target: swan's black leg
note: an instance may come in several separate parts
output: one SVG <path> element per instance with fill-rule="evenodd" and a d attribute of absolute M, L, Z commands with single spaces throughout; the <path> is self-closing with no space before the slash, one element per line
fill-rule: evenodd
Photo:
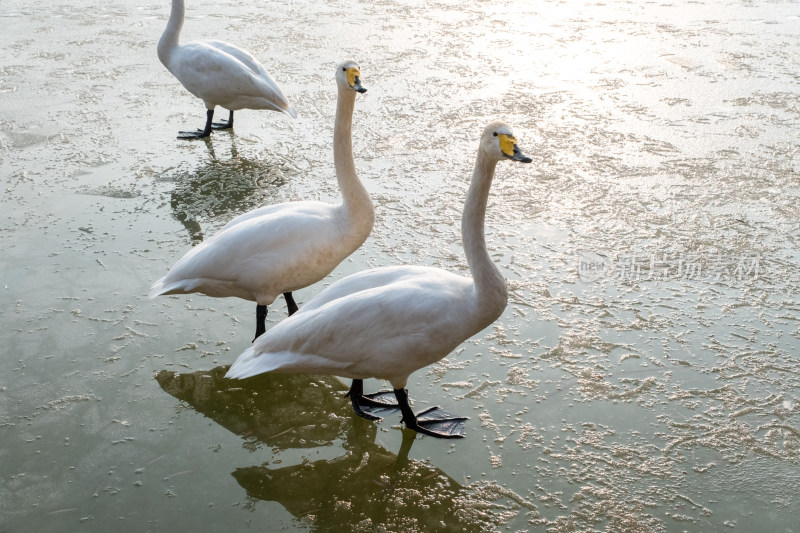
<path fill-rule="evenodd" d="M 253 342 L 261 335 L 266 331 L 265 321 L 267 314 L 267 305 L 257 305 L 256 314 L 256 333 Z"/>
<path fill-rule="evenodd" d="M 232 129 L 234 120 L 234 114 L 233 110 L 229 110 L 229 117 L 227 121 L 215 122 L 212 123 L 212 129 Z"/>
<path fill-rule="evenodd" d="M 285 292 L 284 295 L 288 310 L 288 315 L 290 316 L 294 314 L 294 313 L 298 311 L 298 307 L 294 300 L 291 292 Z"/>
<path fill-rule="evenodd" d="M 456 417 L 444 411 L 437 407 L 433 407 L 416 414 L 411 409 L 408 402 L 408 395 L 406 389 L 395 389 L 394 392 L 398 402 L 402 415 L 401 422 L 405 423 L 407 428 L 411 429 L 419 433 L 439 438 L 444 438 L 448 439 L 464 437 L 464 423 L 469 418 L 463 417 Z M 441 431 L 428 428 L 434 428 L 441 429 Z"/>
<path fill-rule="evenodd" d="M 193 132 L 185 131 L 180 131 L 177 138 L 180 139 L 193 139 L 209 137 L 211 134 L 212 127 L 212 123 L 214 111 L 213 109 L 207 109 L 207 120 L 205 126 L 203 130 L 197 130 Z"/>
<path fill-rule="evenodd" d="M 345 397 L 350 397 L 353 408 L 356 414 L 368 420 L 380 420 L 381 417 L 374 415 L 363 408 L 368 407 L 373 407 L 383 409 L 393 409 L 397 408 L 397 404 L 393 402 L 380 399 L 382 395 L 388 394 L 388 391 L 384 391 L 366 395 L 363 392 L 363 379 L 353 379 L 351 387 Z"/>

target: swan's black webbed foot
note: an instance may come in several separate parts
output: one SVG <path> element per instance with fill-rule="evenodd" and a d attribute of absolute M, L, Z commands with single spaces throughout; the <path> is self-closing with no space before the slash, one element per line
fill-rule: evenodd
<path fill-rule="evenodd" d="M 415 415 L 409 406 L 407 391 L 403 389 L 397 389 L 393 392 L 397 398 L 399 406 L 403 415 L 401 421 L 405 423 L 406 427 L 419 433 L 438 438 L 451 439 L 465 437 L 465 423 L 468 418 L 455 416 L 437 407 L 431 407 Z"/>
<path fill-rule="evenodd" d="M 213 129 L 221 130 L 224 129 L 233 129 L 233 111 L 230 111 L 228 120 L 219 122 L 213 122 L 211 125 Z"/>
<path fill-rule="evenodd" d="M 179 131 L 177 138 L 186 140 L 197 139 L 208 137 L 212 134 L 210 131 L 206 132 L 205 130 L 198 129 L 194 131 Z"/>
<path fill-rule="evenodd" d="M 203 130 L 198 129 L 194 132 L 186 131 L 179 131 L 177 139 L 195 139 L 209 137 L 211 134 L 212 129 L 213 109 L 209 109 L 211 110 L 207 110 L 207 118 L 205 126 Z"/>
<path fill-rule="evenodd" d="M 437 407 L 433 407 L 416 414 L 416 423 L 409 424 L 407 420 L 403 419 L 407 427 L 423 434 L 439 438 L 444 438 L 448 439 L 465 437 L 465 423 L 468 418 L 455 416 Z"/>
<path fill-rule="evenodd" d="M 375 393 L 367 394 L 363 394 L 363 380 L 359 379 L 354 379 L 350 389 L 345 396 L 350 398 L 355 413 L 361 417 L 370 420 L 380 420 L 383 418 L 374 413 L 382 414 L 385 411 L 398 409 L 398 404 L 391 399 L 392 391 L 380 391 Z"/>

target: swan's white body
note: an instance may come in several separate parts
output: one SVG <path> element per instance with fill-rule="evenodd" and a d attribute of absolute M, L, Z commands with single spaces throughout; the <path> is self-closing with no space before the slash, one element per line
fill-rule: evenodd
<path fill-rule="evenodd" d="M 484 220 L 489 191 L 496 163 L 504 157 L 511 157 L 508 147 L 501 151 L 502 139 L 514 140 L 509 128 L 501 123 L 491 123 L 484 132 L 462 218 L 462 238 L 472 278 L 456 275 L 438 268 L 411 266 L 387 267 L 359 272 L 337 281 L 310 301 L 300 311 L 272 328 L 235 360 L 225 377 L 243 378 L 270 371 L 294 373 L 331 374 L 352 379 L 377 378 L 389 380 L 396 392 L 404 388 L 411 373 L 444 357 L 463 341 L 487 327 L 501 315 L 507 303 L 507 288 L 504 279 L 489 257 L 484 240 Z M 518 151 L 514 145 L 514 158 L 521 161 L 531 159 L 517 157 Z"/>
<path fill-rule="evenodd" d="M 157 49 L 159 59 L 164 65 L 190 93 L 202 100 L 209 111 L 218 106 L 231 110 L 250 109 L 264 109 L 284 112 L 295 118 L 297 114 L 278 85 L 252 55 L 232 44 L 217 40 L 197 41 L 180 44 L 179 39 L 184 19 L 184 0 L 172 0 L 172 10 L 167 26 L 160 39 Z"/>
<path fill-rule="evenodd" d="M 377 378 L 388 380 L 396 390 L 405 387 L 409 375 L 418 369 L 440 360 L 466 339 L 478 332 L 499 316 L 505 306 L 505 297 L 499 297 L 490 313 L 474 313 L 480 308 L 472 280 L 436 268 L 413 266 L 377 268 L 352 275 L 337 282 L 321 293 L 294 315 L 273 327 L 235 361 L 225 377 L 243 378 L 271 371 L 295 373 L 329 374 L 352 379 Z"/>
<path fill-rule="evenodd" d="M 324 278 L 344 259 L 362 244 L 370 231 L 353 231 L 342 207 L 319 202 L 294 202 L 273 206 L 256 214 L 247 213 L 228 223 L 220 232 L 191 250 L 175 264 L 168 274 L 155 283 L 150 292 L 150 296 L 199 292 L 212 297 L 236 297 L 253 301 L 260 305 L 271 305 L 278 295 L 306 287 Z"/>
<path fill-rule="evenodd" d="M 151 287 L 150 296 L 198 292 L 214 297 L 237 297 L 254 301 L 261 306 L 270 305 L 278 295 L 305 287 L 322 279 L 364 242 L 370 233 L 374 222 L 374 207 L 367 191 L 358 179 L 352 156 L 351 129 L 356 90 L 365 91 L 360 85 L 357 65 L 353 62 L 345 62 L 337 68 L 338 99 L 334 132 L 334 160 L 337 178 L 343 197 L 343 204 L 335 205 L 314 201 L 291 202 L 259 208 L 235 218 L 212 237 L 191 250 L 162 278 Z M 348 81 L 346 71 L 355 72 L 356 89 Z"/>

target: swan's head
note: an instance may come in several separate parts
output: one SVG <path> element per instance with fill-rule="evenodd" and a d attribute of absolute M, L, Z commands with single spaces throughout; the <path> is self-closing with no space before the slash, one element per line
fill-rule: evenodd
<path fill-rule="evenodd" d="M 506 159 L 526 163 L 532 162 L 532 159 L 524 155 L 518 147 L 516 139 L 511 128 L 506 123 L 499 121 L 491 123 L 485 128 L 481 138 L 480 148 L 488 155 L 498 160 Z"/>
<path fill-rule="evenodd" d="M 361 85 L 360 70 L 358 63 L 351 60 L 347 60 L 338 65 L 336 72 L 336 79 L 340 89 L 354 90 L 360 93 L 364 93 L 368 90 Z"/>

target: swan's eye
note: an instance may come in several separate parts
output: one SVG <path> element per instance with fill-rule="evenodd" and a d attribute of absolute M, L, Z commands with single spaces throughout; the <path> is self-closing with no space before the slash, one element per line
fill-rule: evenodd
<path fill-rule="evenodd" d="M 497 134 L 499 133 L 495 132 L 492 134 L 496 137 L 499 135 Z"/>
<path fill-rule="evenodd" d="M 345 66 L 344 68 L 343 66 L 342 71 L 346 72 L 346 70 L 347 70 Z"/>

